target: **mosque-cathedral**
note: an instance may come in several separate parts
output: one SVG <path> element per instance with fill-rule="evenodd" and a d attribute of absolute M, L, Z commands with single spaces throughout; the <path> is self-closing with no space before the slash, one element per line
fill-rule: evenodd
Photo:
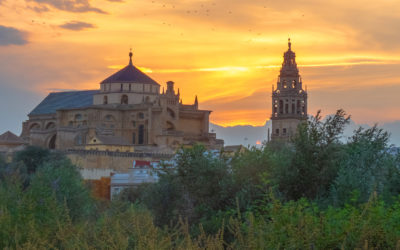
<path fill-rule="evenodd" d="M 18 137 L 8 132 L 0 136 L 0 152 L 20 150 L 25 145 L 34 145 L 66 152 L 73 163 L 81 167 L 83 177 L 87 179 L 95 179 L 103 176 L 107 176 L 114 171 L 127 171 L 134 161 L 141 160 L 157 161 L 163 159 L 169 159 L 180 146 L 189 147 L 197 143 L 201 143 L 210 149 L 222 149 L 224 141 L 216 138 L 216 133 L 209 133 L 209 118 L 211 111 L 199 109 L 199 103 L 196 95 L 192 104 L 183 104 L 179 89 L 175 91 L 173 81 L 167 82 L 167 88 L 161 92 L 160 85 L 132 64 L 132 51 L 129 55 L 129 65 L 102 81 L 98 90 L 92 90 L 50 93 L 43 101 L 28 114 L 29 119 L 23 123 L 22 135 Z M 286 141 L 295 135 L 297 127 L 300 123 L 307 120 L 307 91 L 303 89 L 303 85 L 289 38 L 288 49 L 284 54 L 284 58 L 276 88 L 272 87 L 272 111 L 271 115 L 272 131 L 268 131 L 268 139 Z"/>
<path fill-rule="evenodd" d="M 132 53 L 130 53 L 129 65 L 101 82 L 98 90 L 50 93 L 29 115 L 29 120 L 23 123 L 22 138 L 28 140 L 31 144 L 58 150 L 81 149 L 91 149 L 125 152 L 171 152 L 181 145 L 187 146 L 196 143 L 202 143 L 209 148 L 220 148 L 224 141 L 216 139 L 216 135 L 209 132 L 209 116 L 211 111 L 199 109 L 197 97 L 194 98 L 193 104 L 188 105 L 181 102 L 179 90 L 176 92 L 172 81 L 167 82 L 167 89 L 160 94 L 160 84 L 155 81 L 135 67 L 132 62 Z"/>

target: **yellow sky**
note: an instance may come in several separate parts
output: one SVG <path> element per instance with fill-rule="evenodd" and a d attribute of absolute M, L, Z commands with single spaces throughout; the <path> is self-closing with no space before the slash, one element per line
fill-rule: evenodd
<path fill-rule="evenodd" d="M 0 68 L 0 79 L 7 87 L 31 92 L 41 97 L 55 89 L 97 89 L 100 81 L 128 63 L 129 47 L 133 48 L 135 65 L 139 67 L 162 85 L 172 79 L 180 89 L 184 103 L 194 102 L 194 96 L 198 95 L 201 108 L 213 110 L 211 121 L 223 125 L 249 124 L 262 126 L 269 117 L 271 86 L 276 82 L 283 53 L 287 48 L 287 38 L 291 37 L 302 77 L 309 90 L 309 111 L 312 115 L 320 108 L 327 114 L 332 113 L 339 108 L 345 108 L 357 122 L 372 122 L 400 120 L 400 101 L 396 94 L 400 89 L 400 47 L 399 42 L 400 2 L 392 0 L 373 1 L 315 0 L 283 1 L 261 0 L 198 0 L 153 0 L 91 0 L 0 0 L 0 25 L 20 31 L 26 41 L 24 44 L 2 43 L 0 30 Z M 21 77 L 21 67 L 25 73 Z M 31 108 L 38 103 L 30 103 Z"/>

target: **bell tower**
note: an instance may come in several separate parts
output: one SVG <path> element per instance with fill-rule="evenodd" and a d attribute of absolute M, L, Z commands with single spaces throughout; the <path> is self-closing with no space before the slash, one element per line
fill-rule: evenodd
<path fill-rule="evenodd" d="M 298 125 L 303 121 L 307 121 L 307 91 L 303 89 L 303 85 L 295 59 L 295 54 L 292 50 L 291 46 L 290 37 L 288 43 L 288 49 L 284 54 L 284 59 L 278 79 L 276 89 L 272 85 L 272 115 L 271 113 L 272 127 L 271 136 L 272 140 L 288 140 L 295 135 Z"/>

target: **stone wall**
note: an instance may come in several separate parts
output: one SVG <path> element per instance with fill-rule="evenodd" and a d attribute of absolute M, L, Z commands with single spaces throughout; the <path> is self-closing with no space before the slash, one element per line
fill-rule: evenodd
<path fill-rule="evenodd" d="M 153 153 L 127 152 L 94 151 L 86 150 L 69 150 L 65 152 L 68 157 L 72 162 L 74 164 L 78 166 L 84 179 L 89 180 L 97 180 L 103 177 L 109 177 L 111 172 L 118 172 L 122 173 L 127 172 L 133 167 L 133 160 L 151 161 L 155 161 L 166 160 L 170 159 L 174 156 L 173 154 Z"/>

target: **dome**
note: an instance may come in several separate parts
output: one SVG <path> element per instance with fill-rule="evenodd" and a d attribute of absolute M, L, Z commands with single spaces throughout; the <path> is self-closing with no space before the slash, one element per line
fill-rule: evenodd
<path fill-rule="evenodd" d="M 129 65 L 117 72 L 101 82 L 101 84 L 108 83 L 138 83 L 147 84 L 158 85 L 159 87 L 159 84 L 141 71 L 132 64 L 132 52 L 128 55 L 130 56 L 130 60 Z"/>

